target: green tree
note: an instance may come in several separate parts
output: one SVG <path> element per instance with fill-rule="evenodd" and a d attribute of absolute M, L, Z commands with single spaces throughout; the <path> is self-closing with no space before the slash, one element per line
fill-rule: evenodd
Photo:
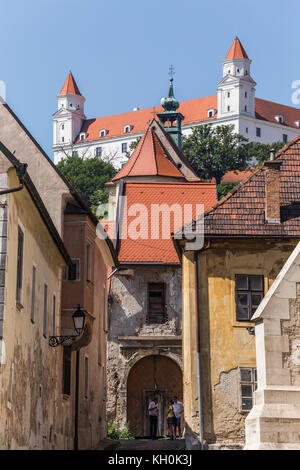
<path fill-rule="evenodd" d="M 96 157 L 84 159 L 75 155 L 67 157 L 59 162 L 56 166 L 59 170 L 74 186 L 84 197 L 91 208 L 94 212 L 100 203 L 106 203 L 108 200 L 108 191 L 105 187 L 105 183 L 111 180 L 116 173 L 115 168 L 109 163 L 107 163 Z"/>
<path fill-rule="evenodd" d="M 142 137 L 139 137 L 137 138 L 129 144 L 129 150 L 126 152 L 125 157 L 126 155 L 127 159 L 129 159 L 132 153 L 137 146 L 141 138 Z"/>
<path fill-rule="evenodd" d="M 251 162 L 251 160 L 256 159 L 256 162 L 254 162 L 254 166 L 259 166 L 265 161 L 269 158 L 271 150 L 275 150 L 275 152 L 279 151 L 286 144 L 282 142 L 275 142 L 271 144 L 265 144 L 257 142 L 250 142 L 246 144 L 245 143 L 244 148 L 247 153 L 249 162 Z"/>
<path fill-rule="evenodd" d="M 245 150 L 243 144 L 249 140 L 243 136 L 233 132 L 235 126 L 231 125 L 221 125 L 213 128 L 211 125 L 204 125 L 193 128 L 191 136 L 183 137 L 182 151 L 188 159 L 196 173 L 200 178 L 207 179 L 215 178 L 217 185 L 221 183 L 222 178 L 228 171 L 237 170 L 243 170 L 247 168 L 249 159 L 248 154 Z"/>

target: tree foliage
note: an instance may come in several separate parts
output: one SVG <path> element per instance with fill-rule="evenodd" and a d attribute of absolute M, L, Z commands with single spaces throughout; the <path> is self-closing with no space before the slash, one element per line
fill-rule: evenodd
<path fill-rule="evenodd" d="M 108 191 L 105 187 L 105 183 L 111 180 L 116 173 L 115 168 L 109 163 L 107 163 L 96 157 L 84 159 L 77 156 L 70 156 L 60 161 L 57 165 L 59 170 L 74 186 L 84 197 L 89 205 L 94 211 L 100 203 L 106 203 L 108 200 Z"/>
<path fill-rule="evenodd" d="M 265 161 L 269 158 L 271 150 L 278 151 L 286 144 L 282 142 L 275 142 L 271 144 L 265 144 L 257 142 L 248 142 L 244 147 L 247 153 L 249 162 L 254 166 L 259 166 Z"/>
<path fill-rule="evenodd" d="M 221 125 L 213 128 L 211 125 L 204 125 L 193 128 L 191 136 L 183 137 L 183 152 L 190 162 L 194 170 L 200 178 L 209 179 L 215 178 L 218 186 L 223 176 L 229 171 L 236 170 L 243 170 L 247 168 L 248 164 L 248 155 L 244 148 L 244 143 L 248 141 L 244 136 L 233 132 L 235 126 L 231 125 Z"/>

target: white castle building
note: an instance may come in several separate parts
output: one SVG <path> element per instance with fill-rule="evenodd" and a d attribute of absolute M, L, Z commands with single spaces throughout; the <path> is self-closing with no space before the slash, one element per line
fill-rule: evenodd
<path fill-rule="evenodd" d="M 218 125 L 223 124 L 233 124 L 236 132 L 242 134 L 251 141 L 266 143 L 271 143 L 279 141 L 288 142 L 300 133 L 300 109 L 260 99 L 255 97 L 255 82 L 251 76 L 250 66 L 251 62 L 240 41 L 236 37 L 222 65 L 223 69 L 223 78 L 218 82 L 216 95 L 180 102 L 179 111 L 184 117 L 182 124 L 182 135 L 189 135 L 193 127 L 204 124 Z M 143 135 L 153 117 L 154 112 L 161 113 L 164 109 L 159 106 L 155 108 L 143 109 L 136 108 L 131 112 L 91 119 L 86 119 L 84 112 L 84 105 L 85 99 L 81 94 L 73 76 L 70 72 L 57 98 L 58 104 L 58 110 L 53 116 L 53 139 L 54 161 L 56 163 L 68 155 L 76 154 L 85 158 L 97 156 L 107 161 L 111 161 L 116 167 L 120 167 L 126 160 L 126 153 L 129 149 L 130 143 Z"/>

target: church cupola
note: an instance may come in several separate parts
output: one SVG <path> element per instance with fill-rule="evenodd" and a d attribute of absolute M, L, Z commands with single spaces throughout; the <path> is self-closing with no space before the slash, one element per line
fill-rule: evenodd
<path fill-rule="evenodd" d="M 223 66 L 223 78 L 218 84 L 218 118 L 230 117 L 237 115 L 244 115 L 252 117 L 255 117 L 255 81 L 251 78 L 250 71 L 251 60 L 249 58 L 241 42 L 237 36 L 233 42 L 225 59 L 222 64 Z"/>
<path fill-rule="evenodd" d="M 158 118 L 164 129 L 164 130 L 170 134 L 178 147 L 181 151 L 182 142 L 181 123 L 184 117 L 181 113 L 177 111 L 180 105 L 178 100 L 175 99 L 173 88 L 173 82 L 172 69 L 171 72 L 170 83 L 168 97 L 161 100 L 161 104 L 165 111 L 157 114 Z"/>

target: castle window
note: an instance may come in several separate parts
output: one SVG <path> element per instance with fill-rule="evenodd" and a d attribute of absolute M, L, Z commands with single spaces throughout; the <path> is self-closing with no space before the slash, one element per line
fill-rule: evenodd
<path fill-rule="evenodd" d="M 209 109 L 208 112 L 208 117 L 211 118 L 215 116 L 215 110 L 213 109 Z"/>
<path fill-rule="evenodd" d="M 298 121 L 295 121 L 296 126 L 300 128 L 300 120 L 296 120 Z"/>
<path fill-rule="evenodd" d="M 80 140 L 85 140 L 86 138 L 86 133 L 80 133 Z"/>
<path fill-rule="evenodd" d="M 257 373 L 256 368 L 240 368 L 240 384 L 241 406 L 241 411 L 251 411 L 253 404 L 253 395 L 257 387 Z"/>
<path fill-rule="evenodd" d="M 63 280 L 65 281 L 70 280 L 74 280 L 79 281 L 80 279 L 80 259 L 72 259 L 72 264 L 73 265 L 64 267 L 63 272 Z"/>
<path fill-rule="evenodd" d="M 96 147 L 96 155 L 97 157 L 101 157 L 102 155 L 102 147 Z"/>
<path fill-rule="evenodd" d="M 230 111 L 230 106 L 227 106 L 227 111 Z"/>
<path fill-rule="evenodd" d="M 64 142 L 64 137 L 62 137 L 62 142 Z"/>
<path fill-rule="evenodd" d="M 276 115 L 275 118 L 277 121 L 277 122 L 282 124 L 284 121 L 283 116 L 281 115 Z"/>
<path fill-rule="evenodd" d="M 46 339 L 47 336 L 47 332 L 48 308 L 48 286 L 45 282 L 44 287 L 44 295 L 43 314 L 43 335 Z"/>
<path fill-rule="evenodd" d="M 261 128 L 257 127 L 256 130 L 256 137 L 261 137 Z"/>
<path fill-rule="evenodd" d="M 237 70 L 237 73 L 241 72 L 240 71 L 239 67 Z"/>
<path fill-rule="evenodd" d="M 249 97 L 248 96 L 247 92 L 245 92 L 245 98 Z"/>
<path fill-rule="evenodd" d="M 230 92 L 228 92 L 227 95 L 228 98 L 230 98 Z"/>
<path fill-rule="evenodd" d="M 73 107 L 72 103 L 70 103 L 70 107 Z"/>
<path fill-rule="evenodd" d="M 87 244 L 86 251 L 86 280 L 91 282 L 92 280 L 92 246 L 89 244 Z"/>
<path fill-rule="evenodd" d="M 165 302 L 165 283 L 148 283 L 148 303 L 147 324 L 164 324 L 167 320 L 167 314 Z"/>
<path fill-rule="evenodd" d="M 127 151 L 127 143 L 122 143 L 122 153 L 126 153 Z"/>
<path fill-rule="evenodd" d="M 64 130 L 64 124 L 62 124 L 61 129 Z"/>
<path fill-rule="evenodd" d="M 286 143 L 288 142 L 288 135 L 287 134 L 283 134 L 283 142 Z"/>
<path fill-rule="evenodd" d="M 246 132 L 248 135 L 248 127 L 246 127 Z"/>
<path fill-rule="evenodd" d="M 74 157 L 78 157 L 78 151 L 72 151 L 72 156 Z"/>
<path fill-rule="evenodd" d="M 245 112 L 247 112 L 247 106 L 245 106 Z"/>
<path fill-rule="evenodd" d="M 57 295 L 53 294 L 53 298 L 52 313 L 52 335 L 54 336 L 56 332 L 56 296 Z"/>
<path fill-rule="evenodd" d="M 264 296 L 264 279 L 262 275 L 243 275 L 239 274 L 235 276 L 236 311 L 236 317 L 237 321 L 250 321 L 252 317 Z"/>
<path fill-rule="evenodd" d="M 31 299 L 31 322 L 34 323 L 35 321 L 35 299 L 36 281 L 36 267 L 37 266 L 33 265 L 32 274 L 32 280 Z"/>
<path fill-rule="evenodd" d="M 100 132 L 100 137 L 105 137 L 107 134 L 107 130 L 105 129 L 101 129 Z"/>
<path fill-rule="evenodd" d="M 132 126 L 128 125 L 127 125 L 125 126 L 124 127 L 124 133 L 128 133 L 132 130 Z"/>

